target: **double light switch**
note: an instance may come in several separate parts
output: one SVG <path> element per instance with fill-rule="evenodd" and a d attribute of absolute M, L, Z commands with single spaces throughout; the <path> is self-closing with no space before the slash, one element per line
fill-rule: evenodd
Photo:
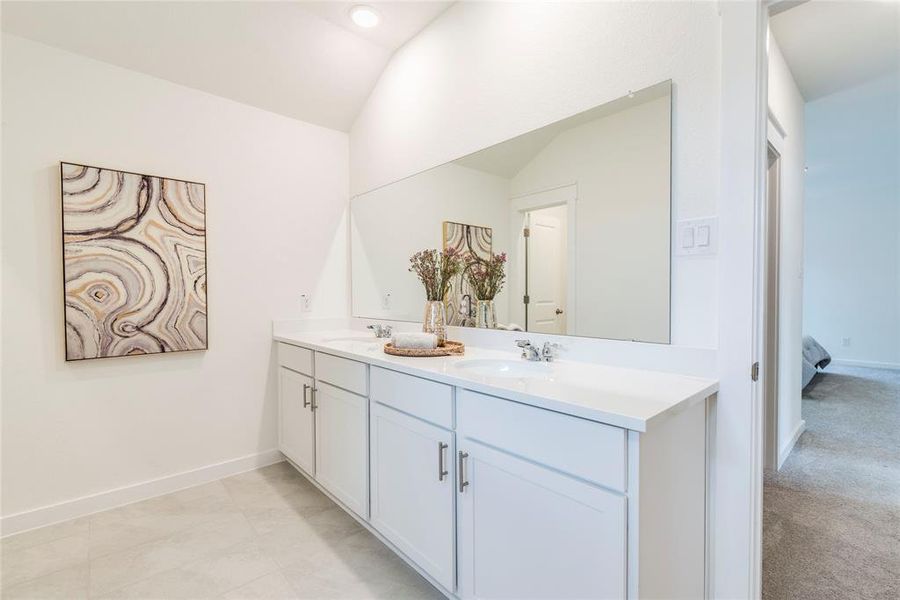
<path fill-rule="evenodd" d="M 716 241 L 717 223 L 715 216 L 706 218 L 679 220 L 677 226 L 677 234 L 676 253 L 681 256 L 704 255 L 712 255 L 716 253 L 717 245 Z"/>

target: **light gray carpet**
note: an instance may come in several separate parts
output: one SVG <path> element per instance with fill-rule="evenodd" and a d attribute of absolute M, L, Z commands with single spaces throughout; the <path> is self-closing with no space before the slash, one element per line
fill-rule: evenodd
<path fill-rule="evenodd" d="M 900 599 L 900 371 L 894 371 L 833 366 L 817 375 L 802 397 L 802 413 L 808 427 L 780 471 L 766 476 L 764 492 L 763 575 L 763 598 L 767 600 Z"/>

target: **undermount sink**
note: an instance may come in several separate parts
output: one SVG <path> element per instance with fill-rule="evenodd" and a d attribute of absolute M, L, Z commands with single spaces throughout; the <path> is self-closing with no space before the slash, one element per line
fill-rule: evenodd
<path fill-rule="evenodd" d="M 456 362 L 454 368 L 468 373 L 487 376 L 516 378 L 527 377 L 536 377 L 549 375 L 552 371 L 552 367 L 547 363 L 522 360 L 492 359 L 473 359 Z"/>

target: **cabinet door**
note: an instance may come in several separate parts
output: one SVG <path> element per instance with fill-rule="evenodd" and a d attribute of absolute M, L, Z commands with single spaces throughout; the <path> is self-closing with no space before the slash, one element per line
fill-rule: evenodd
<path fill-rule="evenodd" d="M 279 448 L 281 452 L 310 475 L 314 476 L 314 419 L 311 400 L 312 379 L 287 368 L 279 367 L 279 411 L 278 430 Z"/>
<path fill-rule="evenodd" d="M 368 402 L 366 398 L 317 381 L 314 397 L 314 407 L 316 430 L 315 444 L 316 480 L 349 508 L 364 518 L 368 518 Z"/>
<path fill-rule="evenodd" d="M 464 598 L 533 598 L 556 599 L 624 598 L 626 593 L 626 511 L 625 498 L 570 477 L 471 441 L 460 441 L 458 455 L 459 595 Z"/>
<path fill-rule="evenodd" d="M 377 403 L 371 404 L 371 524 L 408 557 L 448 590 L 453 591 L 455 576 L 454 454 L 452 433 Z"/>

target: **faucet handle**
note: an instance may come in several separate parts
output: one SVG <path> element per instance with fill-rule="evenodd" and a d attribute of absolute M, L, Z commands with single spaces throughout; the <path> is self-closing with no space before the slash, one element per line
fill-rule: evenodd
<path fill-rule="evenodd" d="M 543 360 L 547 361 L 551 361 L 556 357 L 561 346 L 559 343 L 546 341 L 543 345 L 541 353 Z"/>
<path fill-rule="evenodd" d="M 382 336 L 386 338 L 392 336 L 392 325 L 383 325 L 382 328 Z"/>
<path fill-rule="evenodd" d="M 516 340 L 516 345 L 521 348 L 525 348 L 531 345 L 531 344 L 530 340 L 524 339 L 519 339 L 521 340 Z"/>

